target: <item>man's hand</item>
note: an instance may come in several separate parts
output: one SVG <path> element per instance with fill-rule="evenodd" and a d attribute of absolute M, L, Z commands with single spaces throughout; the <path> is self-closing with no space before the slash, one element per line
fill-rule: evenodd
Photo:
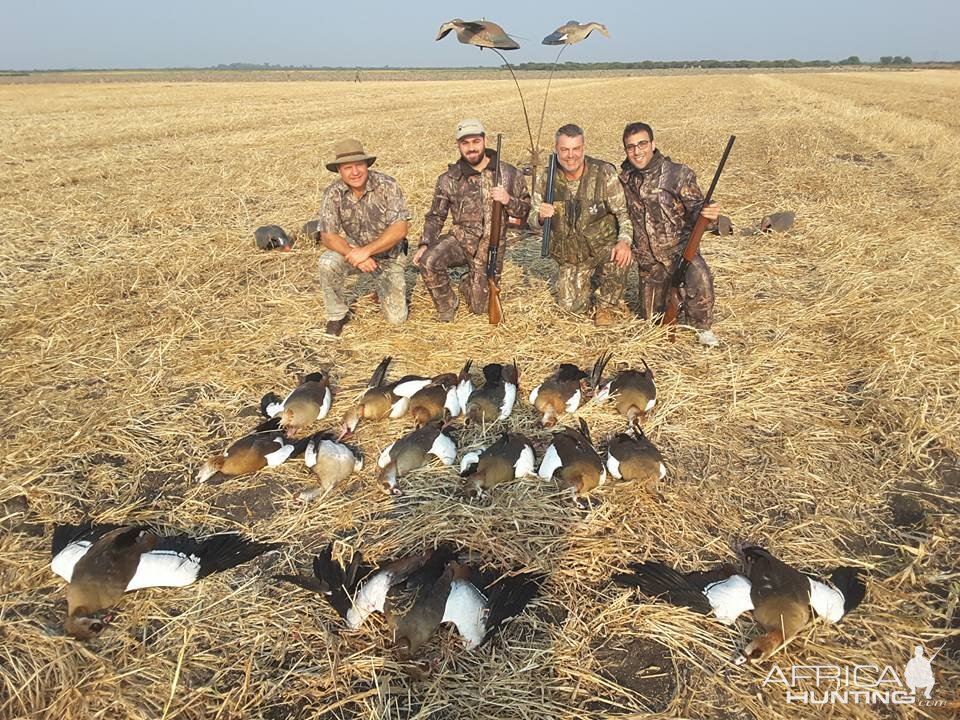
<path fill-rule="evenodd" d="M 511 197 L 506 189 L 502 186 L 498 186 L 491 188 L 490 197 L 495 201 L 500 203 L 505 206 L 511 201 Z"/>
<path fill-rule="evenodd" d="M 538 211 L 538 216 L 542 224 L 544 220 L 554 216 L 555 209 L 553 204 L 544 202 L 542 202 Z"/>
<path fill-rule="evenodd" d="M 368 273 L 377 270 L 379 266 L 377 262 L 373 258 L 369 258 L 355 266 L 362 272 Z"/>
<path fill-rule="evenodd" d="M 423 256 L 426 252 L 429 247 L 425 245 L 419 246 L 412 259 L 412 264 L 417 267 L 419 267 Z"/>
<path fill-rule="evenodd" d="M 370 259 L 370 252 L 364 247 L 352 247 L 344 256 L 347 262 L 352 266 L 362 270 L 361 265 Z"/>
<path fill-rule="evenodd" d="M 708 206 L 703 207 L 700 214 L 712 222 L 717 220 L 720 214 L 721 206 L 716 202 L 711 202 Z"/>
<path fill-rule="evenodd" d="M 632 253 L 631 244 L 625 240 L 621 240 L 615 244 L 611 250 L 610 259 L 618 268 L 622 269 L 627 267 L 632 260 Z"/>

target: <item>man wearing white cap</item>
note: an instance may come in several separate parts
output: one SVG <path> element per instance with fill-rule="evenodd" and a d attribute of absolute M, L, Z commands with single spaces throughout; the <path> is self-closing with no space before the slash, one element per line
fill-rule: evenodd
<path fill-rule="evenodd" d="M 440 322 L 450 322 L 455 318 L 460 300 L 451 286 L 448 268 L 467 265 L 468 272 L 459 285 L 473 314 L 486 314 L 488 301 L 488 286 L 486 280 L 486 267 L 493 201 L 501 202 L 508 215 L 515 218 L 526 218 L 530 207 L 530 197 L 522 174 L 513 165 L 500 161 L 501 185 L 494 186 L 494 174 L 497 162 L 496 152 L 486 148 L 484 127 L 478 119 L 465 119 L 458 124 L 455 135 L 460 156 L 437 180 L 431 209 L 426 215 L 423 234 L 412 262 L 420 268 L 424 283 L 432 297 Z M 506 223 L 501 226 L 500 248 L 497 272 L 501 272 L 505 250 Z M 441 233 L 449 213 L 452 224 L 446 234 Z"/>

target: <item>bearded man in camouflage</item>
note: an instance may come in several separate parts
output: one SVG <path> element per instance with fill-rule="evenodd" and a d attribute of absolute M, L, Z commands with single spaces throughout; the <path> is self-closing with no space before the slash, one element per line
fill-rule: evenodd
<path fill-rule="evenodd" d="M 408 315 L 403 257 L 410 216 L 403 194 L 396 180 L 386 174 L 368 169 L 377 157 L 366 154 L 361 143 L 352 139 L 338 142 L 334 148 L 335 158 L 325 167 L 340 176 L 324 191 L 318 222 L 321 242 L 326 249 L 319 259 L 319 273 L 327 319 L 326 334 L 339 336 L 348 318 L 348 307 L 344 298 L 344 283 L 348 274 L 365 273 L 372 275 L 382 314 L 389 324 L 402 324 Z"/>
<path fill-rule="evenodd" d="M 460 290 L 474 314 L 486 314 L 489 294 L 486 275 L 492 205 L 493 200 L 502 203 L 508 215 L 517 218 L 526 218 L 530 205 L 530 196 L 522 175 L 513 165 L 500 161 L 501 183 L 494 187 L 494 173 L 497 161 L 496 152 L 486 148 L 485 128 L 479 120 L 470 119 L 459 122 L 455 135 L 460 158 L 438 177 L 430 211 L 426 215 L 423 234 L 412 263 L 420 267 L 425 286 L 431 294 L 440 322 L 452 322 L 459 306 L 459 298 L 451 286 L 448 268 L 466 265 L 469 270 L 460 283 Z M 507 223 L 501 225 L 500 247 L 497 272 L 499 276 L 504 261 Z M 448 233 L 440 234 L 449 213 L 452 225 Z"/>
<path fill-rule="evenodd" d="M 597 326 L 611 326 L 616 320 L 616 311 L 623 298 L 627 270 L 632 260 L 633 230 L 623 190 L 615 167 L 608 163 L 585 155 L 584 132 L 578 125 L 568 124 L 560 128 L 554 136 L 558 167 L 555 176 L 553 204 L 544 202 L 547 173 L 540 173 L 534 195 L 529 224 L 539 229 L 547 218 L 551 218 L 550 256 L 558 262 L 557 299 L 562 308 L 575 313 L 586 313 L 595 305 L 594 320 Z M 594 303 L 592 280 L 599 275 L 599 286 Z"/>
<path fill-rule="evenodd" d="M 715 201 L 703 208 L 703 196 L 693 171 L 686 165 L 673 162 L 656 147 L 652 128 L 646 123 L 627 124 L 623 133 L 623 142 L 626 158 L 621 165 L 620 179 L 623 184 L 633 225 L 635 251 L 639 268 L 641 313 L 646 320 L 665 311 L 671 277 L 678 266 L 684 243 L 689 236 L 699 214 L 716 223 L 721 207 Z M 684 312 L 689 323 L 697 330 L 699 342 L 709 348 L 720 344 L 711 328 L 715 295 L 711 272 L 699 252 L 688 267 L 682 288 Z"/>

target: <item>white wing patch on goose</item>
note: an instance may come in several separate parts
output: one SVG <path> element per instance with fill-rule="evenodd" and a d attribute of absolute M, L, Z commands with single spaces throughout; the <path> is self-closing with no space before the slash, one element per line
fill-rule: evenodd
<path fill-rule="evenodd" d="M 126 591 L 130 591 L 152 587 L 183 587 L 191 584 L 196 580 L 201 567 L 200 559 L 196 556 L 170 549 L 171 550 L 155 550 L 142 554 L 135 574 L 127 586 Z"/>
<path fill-rule="evenodd" d="M 434 455 L 440 459 L 444 465 L 452 465 L 455 459 L 457 450 L 455 442 L 448 436 L 441 432 L 438 435 L 428 453 Z"/>
<path fill-rule="evenodd" d="M 829 623 L 836 623 L 843 617 L 845 600 L 843 594 L 838 590 L 822 582 L 809 578 L 810 590 L 810 603 L 817 616 Z"/>
<path fill-rule="evenodd" d="M 566 411 L 570 413 L 575 412 L 579 408 L 581 399 L 581 392 L 578 388 L 574 393 L 567 401 L 565 407 L 566 407 Z"/>
<path fill-rule="evenodd" d="M 608 451 L 606 466 L 607 469 L 614 478 L 620 480 L 622 477 L 619 468 L 621 462 Z"/>
<path fill-rule="evenodd" d="M 431 379 L 419 379 L 417 380 L 411 380 L 398 384 L 394 389 L 394 393 L 399 396 L 408 398 L 431 383 Z"/>
<path fill-rule="evenodd" d="M 328 414 L 332 404 L 332 394 L 328 386 L 325 390 L 324 398 L 318 414 L 318 419 L 324 419 Z"/>
<path fill-rule="evenodd" d="M 311 440 L 307 445 L 304 452 L 304 463 L 306 467 L 311 468 L 315 466 L 317 462 L 318 444 L 315 440 Z"/>
<path fill-rule="evenodd" d="M 541 478 L 546 479 L 552 478 L 556 470 L 562 467 L 562 462 L 554 444 L 550 444 L 545 453 L 539 469 L 538 474 Z"/>
<path fill-rule="evenodd" d="M 655 398 L 651 398 L 647 403 L 645 407 L 645 411 L 647 412 L 652 411 L 656 404 L 656 400 Z"/>
<path fill-rule="evenodd" d="M 667 474 L 667 469 L 662 461 L 659 465 L 659 479 L 662 479 L 661 480 L 665 478 Z"/>
<path fill-rule="evenodd" d="M 716 617 L 722 624 L 732 625 L 740 615 L 754 608 L 750 595 L 751 583 L 747 578 L 741 575 L 735 574 L 725 580 L 708 585 L 703 592 L 710 603 Z"/>
<path fill-rule="evenodd" d="M 465 411 L 471 394 L 473 393 L 474 387 L 471 380 L 468 378 L 459 382 L 456 389 L 457 398 L 461 409 L 461 413 Z"/>
<path fill-rule="evenodd" d="M 534 405 L 538 396 L 541 386 L 539 385 L 532 390 L 529 396 L 529 403 Z"/>
<path fill-rule="evenodd" d="M 596 393 L 594 398 L 596 402 L 601 402 L 609 398 L 611 386 L 612 382 L 607 382 L 600 387 Z"/>
<path fill-rule="evenodd" d="M 268 417 L 271 418 L 275 417 L 280 414 L 283 410 L 283 402 L 278 403 L 270 403 L 266 406 L 265 411 Z"/>
<path fill-rule="evenodd" d="M 396 419 L 405 415 L 408 409 L 410 400 L 409 397 L 400 397 L 397 401 L 392 404 L 389 416 L 392 419 Z"/>
<path fill-rule="evenodd" d="M 391 460 L 390 453 L 394 446 L 395 442 L 389 444 L 381 453 L 378 459 L 378 467 L 383 468 L 387 466 Z"/>
<path fill-rule="evenodd" d="M 285 444 L 283 438 L 278 437 L 274 439 L 280 446 L 280 448 L 264 456 L 267 463 L 268 467 L 275 467 L 283 463 L 288 459 L 295 449 L 294 444 Z"/>
<path fill-rule="evenodd" d="M 393 573 L 385 570 L 377 573 L 363 584 L 356 596 L 353 605 L 348 611 L 346 619 L 350 628 L 356 629 L 375 611 L 383 612 L 385 600 L 392 583 Z"/>
<path fill-rule="evenodd" d="M 460 415 L 462 411 L 458 396 L 457 388 L 451 387 L 447 392 L 447 393 L 444 405 L 445 409 L 449 411 L 451 417 L 456 417 Z"/>
<path fill-rule="evenodd" d="M 504 399 L 501 405 L 499 418 L 503 420 L 507 419 L 512 412 L 516 400 L 517 390 L 517 386 L 512 383 L 504 383 Z"/>
<path fill-rule="evenodd" d="M 482 448 L 478 451 L 472 451 L 465 454 L 461 460 L 460 471 L 462 473 L 467 470 L 470 466 L 479 464 L 479 457 L 485 448 Z"/>
<path fill-rule="evenodd" d="M 461 579 L 456 579 L 452 582 L 445 606 L 442 622 L 453 622 L 459 633 L 463 637 L 466 649 L 470 650 L 478 646 L 482 641 L 486 630 L 487 600 L 476 588 L 472 583 Z"/>
<path fill-rule="evenodd" d="M 68 582 L 71 581 L 73 570 L 76 564 L 86 553 L 89 549 L 92 543 L 90 541 L 82 540 L 70 543 L 65 547 L 52 559 L 50 567 L 53 572 Z"/>
<path fill-rule="evenodd" d="M 515 472 L 514 476 L 517 480 L 535 474 L 535 455 L 532 447 L 525 444 L 514 466 Z"/>

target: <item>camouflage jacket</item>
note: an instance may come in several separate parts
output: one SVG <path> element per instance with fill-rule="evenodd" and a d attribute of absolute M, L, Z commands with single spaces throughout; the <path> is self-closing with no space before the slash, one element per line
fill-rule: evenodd
<path fill-rule="evenodd" d="M 626 159 L 621 166 L 620 179 L 623 184 L 628 207 L 633 223 L 633 237 L 635 248 L 649 248 L 650 253 L 661 263 L 669 265 L 682 250 L 682 244 L 689 236 L 703 203 L 703 196 L 693 171 L 686 165 L 674 162 L 656 150 L 650 164 L 642 170 L 637 170 Z"/>
<path fill-rule="evenodd" d="M 359 246 L 367 245 L 377 239 L 388 226 L 400 220 L 410 220 L 411 216 L 408 210 L 404 196 L 396 180 L 388 175 L 369 169 L 367 185 L 363 194 L 358 199 L 349 187 L 339 178 L 324 190 L 318 221 L 318 231 L 340 235 L 352 245 Z M 402 242 L 377 258 L 395 257 L 402 252 Z"/>
<path fill-rule="evenodd" d="M 614 166 L 609 163 L 587 156 L 584 171 L 579 180 L 567 181 L 559 167 L 555 175 L 554 202 L 555 211 L 551 225 L 550 256 L 559 262 L 577 264 L 609 254 L 610 249 L 619 239 L 631 243 L 633 230 L 622 187 Z M 538 215 L 546 191 L 547 173 L 545 168 L 539 173 L 529 220 L 533 227 L 542 227 Z"/>
<path fill-rule="evenodd" d="M 451 217 L 451 233 L 460 241 L 468 255 L 475 256 L 484 239 L 488 234 L 493 202 L 488 200 L 489 192 L 492 188 L 497 154 L 489 149 L 485 152 L 491 160 L 483 171 L 479 172 L 463 159 L 450 165 L 437 179 L 431 208 L 426 215 L 422 237 L 419 244 L 428 246 L 437 241 L 449 213 Z M 501 161 L 501 183 L 512 199 L 504 208 L 511 217 L 525 218 L 530 208 L 530 197 L 523 175 L 512 165 Z M 505 239 L 507 226 L 505 221 L 501 227 L 501 243 Z"/>

